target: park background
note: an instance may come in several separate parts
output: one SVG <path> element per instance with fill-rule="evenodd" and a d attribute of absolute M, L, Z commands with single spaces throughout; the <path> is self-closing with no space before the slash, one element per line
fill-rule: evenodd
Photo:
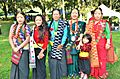
<path fill-rule="evenodd" d="M 41 14 L 45 16 L 47 16 L 46 19 L 47 20 L 51 19 L 51 12 L 53 9 L 54 8 L 58 8 L 60 9 L 62 14 L 61 17 L 61 18 L 66 19 L 70 19 L 70 13 L 73 8 L 78 8 L 80 15 L 80 20 L 87 22 L 87 13 L 94 9 L 94 8 L 103 4 L 108 7 L 108 8 L 112 10 L 120 13 L 120 0 L 0 0 L 0 79 L 9 79 L 10 74 L 11 62 L 11 48 L 8 39 L 9 31 L 11 24 L 13 24 L 15 19 L 16 18 L 14 18 L 17 11 L 22 11 L 28 15 L 32 15 L 33 18 L 29 18 L 27 21 L 30 26 L 32 27 L 33 23 L 34 16 L 37 14 Z M 120 79 L 120 23 L 119 18 L 115 16 L 111 17 L 112 18 L 112 20 L 108 19 L 111 18 L 108 16 L 104 16 L 105 19 L 109 20 L 112 26 L 112 31 L 113 41 L 116 53 L 118 57 L 118 61 L 113 64 L 107 64 L 107 69 L 109 73 L 109 75 L 108 79 Z M 50 77 L 48 66 L 48 58 L 46 61 L 47 77 L 47 79 L 50 79 L 49 75 Z M 32 74 L 30 68 L 30 74 L 29 78 L 31 79 Z M 95 79 L 90 77 L 89 79 Z M 75 79 L 77 79 L 76 77 Z"/>

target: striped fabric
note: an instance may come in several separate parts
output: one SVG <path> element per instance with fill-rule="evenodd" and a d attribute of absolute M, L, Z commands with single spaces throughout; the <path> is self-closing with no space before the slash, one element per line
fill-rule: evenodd
<path fill-rule="evenodd" d="M 52 58 L 61 59 L 62 57 L 63 48 L 59 50 L 58 51 L 57 46 L 61 44 L 62 38 L 64 31 L 64 29 L 66 25 L 64 21 L 60 20 L 58 26 L 57 35 L 55 37 L 53 47 L 52 45 L 51 56 Z"/>

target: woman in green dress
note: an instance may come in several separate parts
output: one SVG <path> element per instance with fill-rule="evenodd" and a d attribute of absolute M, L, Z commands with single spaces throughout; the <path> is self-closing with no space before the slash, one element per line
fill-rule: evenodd
<path fill-rule="evenodd" d="M 75 76 L 79 74 L 78 61 L 78 52 L 80 52 L 76 49 L 77 43 L 77 42 L 81 40 L 84 32 L 85 31 L 85 27 L 86 23 L 78 20 L 79 14 L 78 10 L 77 9 L 73 9 L 71 13 L 71 20 L 69 20 L 68 24 L 69 22 L 68 31 L 68 38 L 66 48 L 67 59 L 67 63 L 68 71 L 67 69 L 68 73 L 68 76 Z"/>

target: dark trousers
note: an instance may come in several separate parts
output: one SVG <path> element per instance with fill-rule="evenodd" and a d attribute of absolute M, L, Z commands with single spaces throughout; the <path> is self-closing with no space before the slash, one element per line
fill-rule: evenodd
<path fill-rule="evenodd" d="M 35 48 L 35 52 L 36 62 L 36 68 L 33 68 L 32 73 L 33 74 L 32 79 L 46 79 L 46 64 L 45 66 L 46 54 L 47 52 L 45 50 L 44 55 L 45 55 L 44 58 L 40 59 L 37 58 L 38 54 L 39 54 L 41 49 L 37 48 Z"/>
<path fill-rule="evenodd" d="M 60 60 L 52 58 L 51 57 L 49 54 L 49 61 L 48 59 L 49 63 L 50 75 L 50 79 L 62 79 L 63 76 L 67 76 L 67 70 L 66 61 L 65 52 L 63 52 L 62 55 L 62 59 Z"/>
<path fill-rule="evenodd" d="M 84 74 L 88 74 L 89 76 L 90 72 L 90 60 L 88 59 L 79 59 L 79 66 L 80 72 L 81 70 Z"/>
<path fill-rule="evenodd" d="M 21 58 L 18 65 L 15 65 L 13 62 L 11 68 L 10 79 L 28 79 L 29 77 L 29 54 L 28 50 L 23 50 Z"/>

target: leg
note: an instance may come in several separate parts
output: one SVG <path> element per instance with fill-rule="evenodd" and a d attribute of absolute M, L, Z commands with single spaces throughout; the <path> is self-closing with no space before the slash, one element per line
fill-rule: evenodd
<path fill-rule="evenodd" d="M 37 61 L 37 69 L 36 67 L 37 71 L 37 79 L 46 79 L 46 66 L 44 60 L 45 62 L 45 56 L 44 58 L 39 60 L 38 58 Z"/>
<path fill-rule="evenodd" d="M 10 76 L 10 79 L 19 79 L 19 75 L 18 70 L 19 72 L 18 67 L 18 66 L 12 63 Z"/>
<path fill-rule="evenodd" d="M 20 79 L 28 79 L 29 77 L 29 52 L 27 50 L 23 50 L 23 51 L 19 64 L 19 75 Z"/>
<path fill-rule="evenodd" d="M 57 67 L 56 63 L 57 65 L 57 60 L 52 58 L 49 56 L 49 61 L 48 59 L 49 65 L 50 75 L 50 79 L 56 79 L 57 78 L 56 74 L 57 76 L 56 72 L 57 74 L 56 70 L 57 72 Z"/>
<path fill-rule="evenodd" d="M 45 56 L 41 59 L 38 59 L 37 57 L 40 51 L 39 47 L 38 49 L 35 49 L 36 63 L 36 68 L 33 69 L 33 79 L 46 79 L 46 67 L 45 62 L 46 56 L 46 52 L 44 52 Z"/>
<path fill-rule="evenodd" d="M 32 71 L 32 79 L 37 79 L 37 72 L 36 68 L 33 68 Z"/>
<path fill-rule="evenodd" d="M 56 60 L 58 61 L 57 64 L 58 68 L 57 66 L 57 79 L 61 79 L 63 77 L 67 76 L 67 68 L 66 63 L 65 52 L 63 52 L 62 55 L 62 59 L 60 60 Z"/>
<path fill-rule="evenodd" d="M 79 72 L 78 67 L 78 55 L 76 54 L 77 55 L 72 55 L 73 63 L 73 73 L 74 75 L 78 75 Z"/>

